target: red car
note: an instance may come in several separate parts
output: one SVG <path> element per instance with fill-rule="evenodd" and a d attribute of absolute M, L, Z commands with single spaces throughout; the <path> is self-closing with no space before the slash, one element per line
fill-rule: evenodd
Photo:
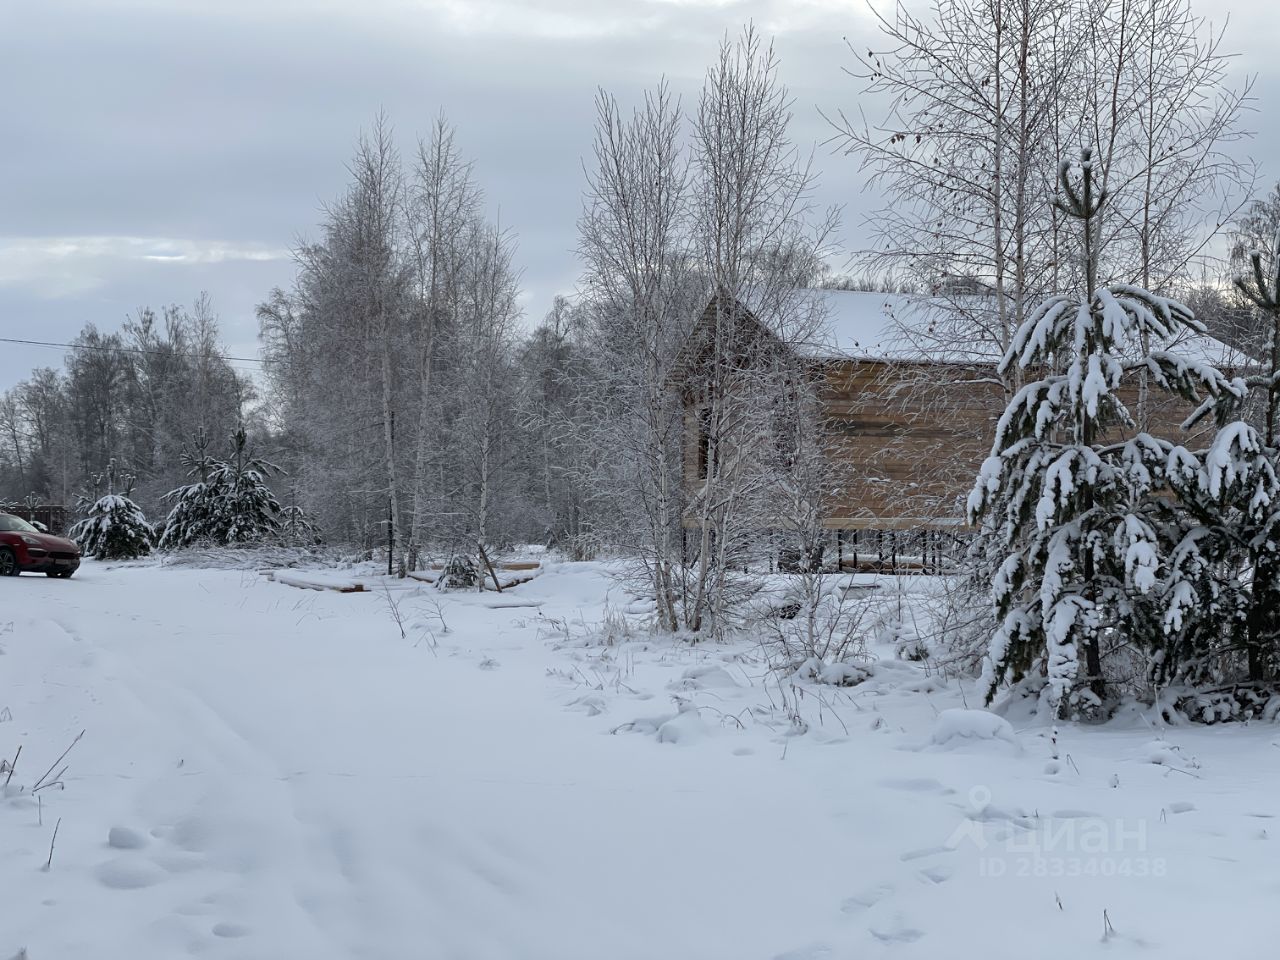
<path fill-rule="evenodd" d="M 22 572 L 42 572 L 51 577 L 68 578 L 79 568 L 81 557 L 80 549 L 73 541 L 43 533 L 29 523 L 15 516 L 0 513 L 0 576 L 16 576 Z"/>

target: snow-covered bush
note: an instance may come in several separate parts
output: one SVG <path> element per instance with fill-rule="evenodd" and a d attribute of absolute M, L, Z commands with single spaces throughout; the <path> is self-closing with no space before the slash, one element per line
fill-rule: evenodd
<path fill-rule="evenodd" d="M 453 554 L 445 564 L 438 582 L 440 589 L 448 590 L 469 589 L 476 589 L 480 581 L 479 570 L 475 558 L 465 554 Z"/>
<path fill-rule="evenodd" d="M 153 545 L 153 532 L 141 509 L 129 497 L 118 494 L 109 494 L 98 499 L 87 508 L 86 516 L 72 527 L 69 537 L 78 544 L 85 555 L 102 560 L 134 559 L 151 553 Z"/>
<path fill-rule="evenodd" d="M 154 531 L 140 508 L 131 498 L 135 477 L 122 473 L 112 458 L 103 473 L 93 476 L 94 494 L 79 497 L 79 509 L 83 516 L 69 531 L 69 535 L 80 547 L 84 555 L 104 560 L 134 559 L 149 554 L 155 543 Z M 96 495 L 104 486 L 107 493 L 103 496 Z M 116 493 L 117 485 L 124 492 Z"/>
<path fill-rule="evenodd" d="M 1224 688 L 1208 689 L 1183 689 L 1172 692 L 1172 700 L 1178 717 L 1201 723 L 1239 722 L 1255 720 L 1274 722 L 1280 713 L 1280 695 L 1273 690 L 1245 683 Z"/>
<path fill-rule="evenodd" d="M 812 680 L 848 685 L 866 677 L 861 665 L 867 661 L 864 624 L 870 606 L 867 598 L 855 599 L 849 592 L 849 576 L 813 572 L 789 577 L 791 582 L 783 604 L 763 620 L 768 659 L 774 667 L 789 675 L 799 673 Z"/>

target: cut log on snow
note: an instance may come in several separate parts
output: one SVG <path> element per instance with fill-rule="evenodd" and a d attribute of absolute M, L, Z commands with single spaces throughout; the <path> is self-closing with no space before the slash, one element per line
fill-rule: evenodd
<path fill-rule="evenodd" d="M 351 593 L 364 592 L 366 588 L 363 584 L 352 579 L 342 579 L 329 577 L 322 575 L 310 575 L 293 572 L 274 572 L 268 574 L 268 578 L 278 583 L 302 589 L 307 589 L 321 591 L 327 590 L 342 593 Z"/>

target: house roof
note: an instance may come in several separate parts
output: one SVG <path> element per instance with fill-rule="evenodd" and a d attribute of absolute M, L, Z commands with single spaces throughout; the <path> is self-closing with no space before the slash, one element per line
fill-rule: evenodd
<path fill-rule="evenodd" d="M 802 354 L 816 359 L 829 358 L 972 364 L 997 364 L 1001 352 L 994 334 L 985 340 L 959 340 L 954 329 L 956 309 L 967 304 L 897 294 L 836 290 L 813 290 L 813 295 L 825 319 L 815 334 L 797 347 Z M 1212 337 L 1184 332 L 1168 348 L 1194 360 L 1235 368 L 1256 364 L 1245 354 Z M 991 297 L 971 297 L 975 316 L 991 310 Z M 965 321 L 966 332 L 973 329 L 972 321 Z"/>

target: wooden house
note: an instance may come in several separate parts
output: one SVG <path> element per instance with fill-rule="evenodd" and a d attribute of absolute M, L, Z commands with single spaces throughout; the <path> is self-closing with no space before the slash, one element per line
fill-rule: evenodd
<path fill-rule="evenodd" d="M 829 475 L 821 524 L 829 532 L 828 547 L 842 559 L 862 557 L 865 565 L 900 568 L 902 556 L 926 567 L 966 539 L 965 502 L 981 462 L 990 452 L 995 426 L 1008 400 L 994 369 L 999 357 L 993 345 L 958 344 L 943 332 L 947 322 L 943 307 L 903 296 L 850 291 L 812 291 L 822 321 L 816 333 L 798 341 L 757 330 L 759 339 L 789 353 L 806 372 L 816 397 Z M 684 396 L 684 479 L 689 502 L 696 502 L 705 468 L 708 440 L 702 427 L 697 390 L 685 389 Z M 1151 403 L 1151 433 L 1188 442 L 1180 424 L 1189 412 L 1183 403 L 1156 393 Z M 1175 349 L 1232 370 L 1248 362 L 1241 354 L 1206 336 L 1185 336 Z M 682 354 L 680 377 L 689 377 L 724 305 L 713 300 L 702 314 Z M 691 511 L 683 523 L 688 530 L 699 522 Z M 763 328 L 743 307 L 735 305 L 741 316 Z M 1132 410 L 1137 406 L 1137 395 L 1124 398 Z"/>

